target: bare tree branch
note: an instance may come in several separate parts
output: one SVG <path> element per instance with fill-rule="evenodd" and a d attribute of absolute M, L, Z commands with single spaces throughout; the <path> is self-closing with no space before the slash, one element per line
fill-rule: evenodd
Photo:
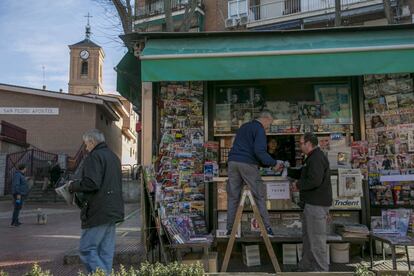
<path fill-rule="evenodd" d="M 192 26 L 193 24 L 193 20 L 195 16 L 195 12 L 198 5 L 198 0 L 189 0 L 187 4 L 186 5 L 185 13 L 184 14 L 184 18 L 182 23 L 180 26 L 179 31 L 186 32 L 188 32 Z"/>
<path fill-rule="evenodd" d="M 131 5 L 129 0 L 126 0 L 126 4 L 124 6 L 124 3 L 120 0 L 112 0 L 112 2 L 116 9 L 120 18 L 124 33 L 126 34 L 132 32 L 132 10 Z"/>

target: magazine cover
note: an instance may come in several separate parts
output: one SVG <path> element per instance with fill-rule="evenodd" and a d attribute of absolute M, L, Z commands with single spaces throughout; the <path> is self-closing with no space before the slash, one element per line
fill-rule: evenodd
<path fill-rule="evenodd" d="M 313 122 L 314 119 L 321 119 L 321 105 L 314 102 L 301 102 L 299 106 L 300 110 L 299 109 L 301 121 L 306 122 Z"/>
<path fill-rule="evenodd" d="M 379 88 L 377 83 L 368 83 L 370 84 L 365 84 L 363 90 L 364 90 L 364 94 L 367 99 L 375 98 L 379 96 Z"/>
<path fill-rule="evenodd" d="M 402 79 L 397 79 L 396 82 L 397 87 L 397 91 L 401 93 L 412 92 L 413 90 L 413 80 L 410 78 L 406 78 Z"/>
<path fill-rule="evenodd" d="M 383 229 L 382 224 L 382 217 L 380 216 L 371 216 L 371 231 L 376 232 L 376 230 L 381 230 Z"/>
<path fill-rule="evenodd" d="M 290 120 L 291 118 L 290 110 L 290 106 L 289 102 L 283 101 L 267 101 L 265 107 L 268 110 L 273 114 L 275 120 Z"/>
<path fill-rule="evenodd" d="M 362 175 L 360 170 L 358 169 L 343 169 L 339 168 L 338 171 L 338 191 L 339 197 L 359 197 L 363 196 L 362 181 Z"/>
<path fill-rule="evenodd" d="M 395 94 L 395 93 L 399 92 L 399 90 L 396 79 L 388 79 L 380 82 L 379 85 L 380 94 L 385 95 Z"/>
<path fill-rule="evenodd" d="M 366 158 L 368 154 L 368 142 L 366 141 L 353 141 L 351 145 L 351 153 L 352 159 L 359 158 Z"/>
<path fill-rule="evenodd" d="M 398 109 L 399 105 L 398 107 L 398 102 L 397 95 L 387 95 L 389 96 L 385 96 L 387 107 L 388 110 L 391 110 Z"/>
<path fill-rule="evenodd" d="M 348 118 L 348 122 L 351 117 L 351 110 L 349 86 L 347 85 L 341 85 L 334 84 L 330 85 L 317 85 L 314 87 L 315 93 L 315 101 L 321 104 L 321 117 L 324 119 L 337 119 L 341 118 L 343 119 Z"/>
<path fill-rule="evenodd" d="M 204 144 L 205 151 L 205 155 L 204 157 L 206 161 L 216 161 L 217 163 L 219 156 L 218 157 L 219 148 L 219 142 L 211 141 L 209 141 Z"/>
<path fill-rule="evenodd" d="M 385 126 L 385 123 L 383 119 L 380 115 L 372 115 L 374 116 L 370 116 L 371 128 L 381 128 Z"/>
<path fill-rule="evenodd" d="M 398 97 L 398 106 L 401 108 L 409 108 L 413 106 L 414 106 L 414 93 L 412 92 L 408 92 L 410 93 L 402 94 L 398 94 L 397 99 Z"/>

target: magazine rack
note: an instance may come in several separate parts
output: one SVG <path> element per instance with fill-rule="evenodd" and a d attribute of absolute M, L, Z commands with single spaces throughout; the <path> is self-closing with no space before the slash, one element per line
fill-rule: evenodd
<path fill-rule="evenodd" d="M 371 269 L 373 266 L 373 242 L 376 240 L 380 241 L 382 244 L 385 243 L 390 245 L 392 256 L 392 260 L 393 270 L 397 270 L 396 255 L 396 246 L 404 246 L 407 259 L 408 269 L 411 270 L 411 266 L 409 257 L 408 246 L 414 246 L 414 238 L 409 236 L 401 236 L 382 234 L 377 234 L 371 233 L 370 236 L 370 253 Z M 383 257 L 384 255 L 384 247 L 383 249 Z"/>
<path fill-rule="evenodd" d="M 147 184 L 145 173 L 143 169 L 142 171 L 142 177 L 143 181 L 142 182 L 144 185 L 143 189 L 145 190 L 145 195 L 146 199 L 148 202 L 149 211 L 151 219 L 153 220 L 155 224 L 156 234 L 158 238 L 159 244 L 159 248 L 160 258 L 162 254 L 162 256 L 164 262 L 168 264 L 169 260 L 166 253 L 166 247 L 164 243 L 164 241 L 161 234 L 162 228 L 162 224 L 160 220 L 158 215 L 157 215 L 153 200 L 153 197 L 150 192 L 148 188 L 148 182 Z"/>
<path fill-rule="evenodd" d="M 211 246 L 211 242 L 186 243 L 182 244 L 177 244 L 173 243 L 172 239 L 169 234 L 164 227 L 161 221 L 159 216 L 157 214 L 152 195 L 149 190 L 147 184 L 144 169 L 142 175 L 144 186 L 145 193 L 149 208 L 151 218 L 155 224 L 156 233 L 160 247 L 159 248 L 159 255 L 165 263 L 169 263 L 173 259 L 180 262 L 182 261 L 182 250 L 192 248 L 202 248 L 204 253 L 203 258 L 204 263 L 205 267 L 208 267 L 209 255 L 209 250 Z M 173 251 L 174 255 L 170 255 L 170 259 L 166 252 L 170 252 Z M 166 240 L 162 238 L 165 233 Z"/>

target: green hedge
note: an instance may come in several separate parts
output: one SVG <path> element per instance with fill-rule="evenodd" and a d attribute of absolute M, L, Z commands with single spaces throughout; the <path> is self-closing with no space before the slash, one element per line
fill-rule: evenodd
<path fill-rule="evenodd" d="M 201 276 L 205 274 L 204 269 L 202 265 L 198 262 L 194 264 L 189 265 L 181 264 L 176 262 L 165 265 L 158 263 L 152 264 L 147 262 L 141 263 L 141 267 L 137 270 L 131 267 L 128 271 L 122 264 L 118 272 L 112 271 L 111 276 Z M 34 264 L 31 270 L 23 275 L 26 276 L 54 276 L 47 270 L 43 270 L 38 264 Z M 102 270 L 98 270 L 91 274 L 86 274 L 79 272 L 78 276 L 106 276 Z M 9 276 L 6 272 L 0 270 L 0 276 Z"/>

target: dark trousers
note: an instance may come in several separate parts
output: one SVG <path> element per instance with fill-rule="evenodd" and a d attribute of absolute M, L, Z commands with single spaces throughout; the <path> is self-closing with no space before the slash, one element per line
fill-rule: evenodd
<path fill-rule="evenodd" d="M 231 231 L 233 226 L 238 206 L 239 206 L 244 185 L 245 182 L 249 187 L 262 218 L 266 228 L 270 228 L 271 226 L 268 212 L 266 206 L 266 186 L 263 182 L 259 172 L 258 165 L 244 163 L 232 161 L 228 162 L 228 181 L 226 189 L 227 191 L 227 201 L 228 205 L 227 212 L 227 230 Z"/>
<path fill-rule="evenodd" d="M 12 225 L 14 224 L 18 224 L 19 222 L 19 218 L 20 210 L 22 209 L 23 203 L 23 196 L 21 196 L 21 202 L 20 204 L 16 204 L 17 195 L 13 195 L 14 200 L 13 201 L 14 205 L 14 209 L 12 219 Z"/>

